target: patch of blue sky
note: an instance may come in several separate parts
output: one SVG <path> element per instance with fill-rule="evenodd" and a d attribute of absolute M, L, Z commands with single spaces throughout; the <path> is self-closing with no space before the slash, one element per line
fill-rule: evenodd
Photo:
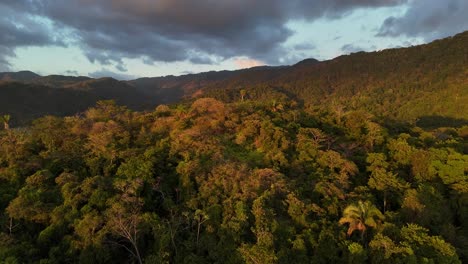
<path fill-rule="evenodd" d="M 406 6 L 395 7 L 372 9 L 359 9 L 338 19 L 334 19 L 322 18 L 311 22 L 300 20 L 290 21 L 287 26 L 296 32 L 285 44 L 285 46 L 292 46 L 304 43 L 311 43 L 315 48 L 310 50 L 302 51 L 306 56 L 315 58 L 321 60 L 327 60 L 350 52 L 342 48 L 346 46 L 353 47 L 355 52 L 360 49 L 364 51 L 371 51 L 389 48 L 421 44 L 423 40 L 414 38 L 410 39 L 403 37 L 394 38 L 392 37 L 380 37 L 376 36 L 385 19 L 391 16 L 399 16 L 405 12 L 407 8 Z"/>

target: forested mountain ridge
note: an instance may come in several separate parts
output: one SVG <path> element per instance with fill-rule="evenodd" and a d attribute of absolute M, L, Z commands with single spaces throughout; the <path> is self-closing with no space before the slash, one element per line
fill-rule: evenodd
<path fill-rule="evenodd" d="M 278 97 L 278 93 L 283 93 L 285 97 L 292 97 L 309 105 L 335 105 L 348 110 L 364 109 L 378 116 L 387 116 L 404 120 L 414 120 L 425 115 L 437 115 L 468 119 L 468 46 L 468 31 L 449 38 L 435 41 L 429 44 L 405 48 L 399 48 L 367 53 L 360 52 L 313 64 L 297 65 L 285 68 L 273 75 L 268 80 L 258 83 L 253 73 L 249 76 L 241 75 L 216 85 L 205 88 L 208 95 L 228 101 L 238 100 L 240 89 L 252 90 L 252 98 L 269 98 Z M 269 95 L 276 92 L 274 96 Z"/>
<path fill-rule="evenodd" d="M 13 73 L 0 74 L 5 80 L 25 82 L 33 86 L 86 90 L 90 91 L 99 90 L 92 101 L 93 96 L 84 91 L 82 96 L 74 97 L 78 105 L 92 106 L 97 100 L 114 99 L 135 109 L 150 109 L 161 103 L 174 103 L 199 96 L 211 96 L 229 103 L 241 99 L 240 90 L 246 90 L 244 97 L 254 100 L 278 101 L 282 98 L 292 99 L 308 107 L 328 105 L 335 111 L 364 110 L 377 116 L 414 122 L 425 116 L 439 116 L 460 119 L 468 118 L 468 70 L 468 31 L 455 36 L 423 45 L 406 48 L 399 48 L 367 53 L 360 52 L 320 62 L 310 58 L 293 66 L 271 67 L 259 67 L 235 71 L 227 71 L 149 78 L 142 78 L 130 81 L 108 82 L 80 77 L 54 76 L 38 77 L 32 73 L 17 75 L 16 80 Z M 10 107 L 6 108 L 0 105 L 0 113 L 11 113 L 14 119 L 30 119 L 32 113 L 25 113 L 16 107 L 20 105 L 20 101 L 11 101 Z M 3 81 L 0 85 L 0 97 L 11 98 L 11 90 L 2 89 L 6 84 L 11 87 L 12 83 Z M 48 95 L 50 104 L 60 105 L 68 96 Z M 123 90 L 131 100 L 123 101 L 119 98 L 122 92 L 115 92 L 113 87 L 119 87 L 119 91 Z M 43 109 L 33 116 L 50 113 L 60 114 L 60 106 L 58 111 Z M 70 114 L 69 109 L 63 109 L 63 114 Z M 82 112 L 84 108 L 76 108 L 74 112 Z M 48 89 L 44 89 L 44 94 L 49 93 Z M 19 86 L 19 91 L 25 87 Z"/>

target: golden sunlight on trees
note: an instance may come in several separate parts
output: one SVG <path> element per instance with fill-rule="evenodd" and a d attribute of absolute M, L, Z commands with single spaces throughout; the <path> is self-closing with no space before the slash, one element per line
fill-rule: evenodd
<path fill-rule="evenodd" d="M 343 217 L 339 221 L 340 225 L 348 224 L 348 229 L 347 233 L 350 237 L 355 230 L 361 232 L 361 237 L 363 240 L 365 235 L 368 228 L 377 228 L 381 223 L 384 219 L 383 214 L 369 201 L 357 201 L 359 202 L 350 205 L 345 208 L 343 212 Z"/>
<path fill-rule="evenodd" d="M 0 116 L 0 122 L 2 122 L 5 130 L 9 130 L 10 128 L 9 121 L 10 123 L 11 117 L 11 116 L 7 114 L 6 115 Z"/>
<path fill-rule="evenodd" d="M 151 112 L 134 112 L 109 101 L 101 102 L 81 115 L 63 118 L 48 116 L 35 120 L 31 125 L 0 132 L 0 227 L 0 259 L 16 263 L 116 263 L 248 263 L 461 263 L 468 261 L 468 207 L 466 177 L 465 135 L 462 128 L 449 128 L 429 130 L 413 127 L 403 131 L 358 112 L 354 118 L 344 110 L 340 118 L 326 112 L 310 109 L 306 111 L 297 103 L 279 99 L 283 108 L 272 109 L 271 100 L 251 101 L 249 89 L 249 101 L 228 103 L 212 98 L 204 98 L 176 106 L 159 106 Z"/>

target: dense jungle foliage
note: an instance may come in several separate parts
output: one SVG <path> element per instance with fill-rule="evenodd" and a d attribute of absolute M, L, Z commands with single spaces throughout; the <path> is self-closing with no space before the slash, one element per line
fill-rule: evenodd
<path fill-rule="evenodd" d="M 365 109 L 348 109 L 337 104 L 325 104 L 321 107 L 305 106 L 288 98 L 251 100 L 250 91 L 241 90 L 236 102 L 227 103 L 211 98 L 202 98 L 190 103 L 171 106 L 160 105 L 154 111 L 134 112 L 111 101 L 102 101 L 81 115 L 66 117 L 47 116 L 36 120 L 28 127 L 8 127 L 9 117 L 4 117 L 5 128 L 0 131 L 0 259 L 5 263 L 392 263 L 468 263 L 468 127 L 464 119 L 449 123 L 442 117 L 431 121 L 431 128 L 378 118 Z"/>

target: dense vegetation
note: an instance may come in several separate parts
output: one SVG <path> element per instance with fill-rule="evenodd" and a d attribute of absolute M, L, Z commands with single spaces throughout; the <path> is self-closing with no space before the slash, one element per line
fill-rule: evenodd
<path fill-rule="evenodd" d="M 361 263 L 468 263 L 468 126 L 424 128 L 377 118 L 365 109 L 348 109 L 330 105 L 304 107 L 301 103 L 285 98 L 270 100 L 250 100 L 249 91 L 241 91 L 236 102 L 226 103 L 210 98 L 201 98 L 192 103 L 173 106 L 160 105 L 154 111 L 134 112 L 109 101 L 101 102 L 80 116 L 62 118 L 49 116 L 35 120 L 30 127 L 8 128 L 8 116 L 4 117 L 5 128 L 0 133 L 0 259 L 7 263 Z"/>
<path fill-rule="evenodd" d="M 447 125 L 456 125 L 463 121 L 456 119 L 468 119 L 468 44 L 468 31 L 452 37 L 414 47 L 393 49 L 367 53 L 361 52 L 321 62 L 311 59 L 305 60 L 295 65 L 280 67 L 258 67 L 235 71 L 210 72 L 180 76 L 171 76 L 151 78 L 142 78 L 130 81 L 118 81 L 110 78 L 92 79 L 85 77 L 58 76 L 54 75 L 42 77 L 30 72 L 0 73 L 0 114 L 7 113 L 12 115 L 12 122 L 23 124 L 44 114 L 67 115 L 81 112 L 94 105 L 99 100 L 115 99 L 119 105 L 125 105 L 134 110 L 149 110 L 162 103 L 167 104 L 179 102 L 183 99 L 191 99 L 198 96 L 211 97 L 227 102 L 235 102 L 240 100 L 240 91 L 247 90 L 246 98 L 253 100 L 279 100 L 283 98 L 296 101 L 305 106 L 333 105 L 339 111 L 364 110 L 380 118 L 388 118 L 406 122 L 437 120 L 433 117 L 452 117 L 456 122 Z"/>
<path fill-rule="evenodd" d="M 251 99 L 276 99 L 280 97 L 291 98 L 306 105 L 332 105 L 343 110 L 364 110 L 380 117 L 387 117 L 403 121 L 415 122 L 423 116 L 441 116 L 468 120 L 468 40 L 468 31 L 450 38 L 436 41 L 429 44 L 406 48 L 392 49 L 367 53 L 361 52 L 339 57 L 325 62 L 307 61 L 290 67 L 280 68 L 271 68 L 246 71 L 226 81 L 203 88 L 205 95 L 227 101 L 238 101 L 242 89 L 248 90 Z"/>

